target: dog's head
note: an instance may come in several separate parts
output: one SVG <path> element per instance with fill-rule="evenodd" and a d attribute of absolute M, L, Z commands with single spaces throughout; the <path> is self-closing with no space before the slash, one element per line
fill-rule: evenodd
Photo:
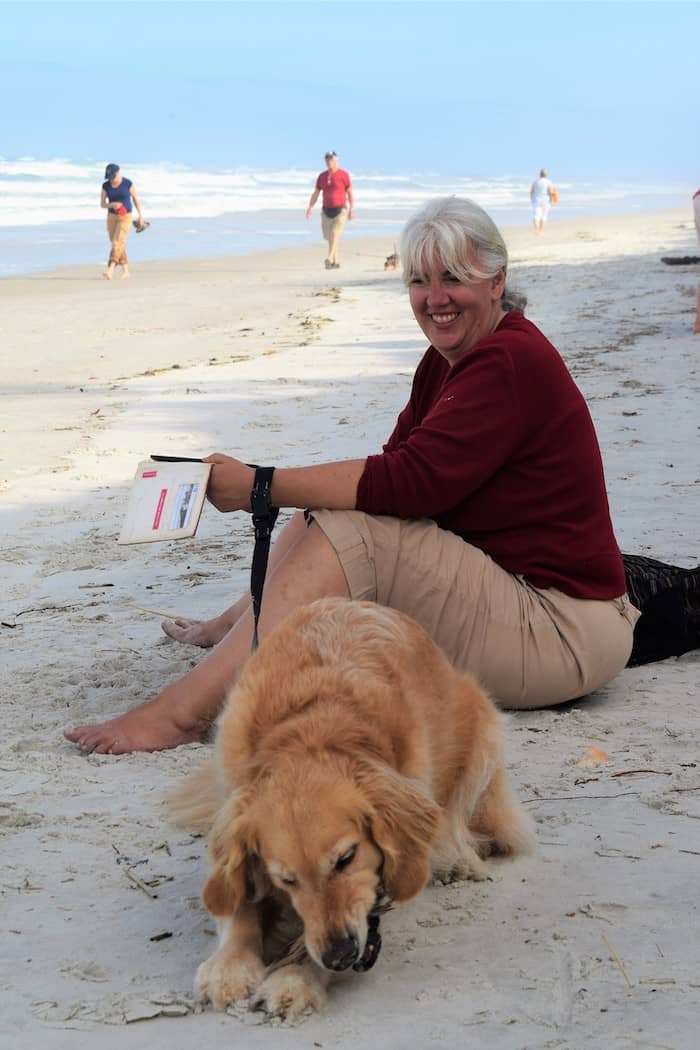
<path fill-rule="evenodd" d="M 386 257 L 384 264 L 384 270 L 397 269 L 399 262 L 399 255 L 395 252 Z"/>
<path fill-rule="evenodd" d="M 284 763 L 250 793 L 236 795 L 221 809 L 210 839 L 213 868 L 202 895 L 205 906 L 214 915 L 231 915 L 247 902 L 259 900 L 275 889 L 286 894 L 303 923 L 306 949 L 317 964 L 331 971 L 370 968 L 369 916 L 384 893 L 397 903 L 413 898 L 429 879 L 431 847 L 440 821 L 440 810 L 420 786 L 379 763 L 357 763 L 325 756 L 312 763 Z"/>

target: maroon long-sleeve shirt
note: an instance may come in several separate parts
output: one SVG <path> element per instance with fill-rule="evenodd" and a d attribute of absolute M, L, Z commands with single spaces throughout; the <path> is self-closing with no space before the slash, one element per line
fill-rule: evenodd
<path fill-rule="evenodd" d="M 495 332 L 475 345 L 453 368 L 430 346 L 415 372 L 411 396 L 381 454 L 369 457 L 358 487 L 356 508 L 369 513 L 391 515 L 407 519 L 430 518 L 486 552 L 507 571 L 522 575 L 538 588 L 554 587 L 574 597 L 596 599 L 614 598 L 625 592 L 624 568 L 611 523 L 600 450 L 589 410 L 557 350 L 523 314 L 513 310 L 502 319 Z"/>

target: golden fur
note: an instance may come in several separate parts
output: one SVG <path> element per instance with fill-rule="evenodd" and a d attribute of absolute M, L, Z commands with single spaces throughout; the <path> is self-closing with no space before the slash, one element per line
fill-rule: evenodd
<path fill-rule="evenodd" d="M 219 1008 L 248 997 L 273 1013 L 294 1016 L 322 1005 L 329 973 L 360 967 L 368 947 L 368 917 L 384 894 L 397 903 L 416 897 L 433 875 L 485 878 L 484 856 L 527 852 L 534 843 L 530 823 L 507 785 L 501 752 L 500 715 L 472 678 L 456 672 L 422 628 L 407 616 L 372 603 L 324 598 L 296 611 L 277 627 L 248 661 L 220 719 L 214 758 L 170 801 L 176 820 L 209 829 L 211 868 L 201 899 L 219 923 L 220 947 L 198 970 L 195 989 Z M 296 956 L 288 948 L 299 935 Z"/>

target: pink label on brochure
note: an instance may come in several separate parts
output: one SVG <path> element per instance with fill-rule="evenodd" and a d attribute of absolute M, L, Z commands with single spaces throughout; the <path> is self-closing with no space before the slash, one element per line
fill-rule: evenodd
<path fill-rule="evenodd" d="M 157 475 L 157 471 L 155 470 L 151 470 L 149 471 L 145 471 L 141 474 L 143 478 L 149 478 L 158 476 Z"/>
<path fill-rule="evenodd" d="M 162 489 L 159 498 L 153 522 L 152 528 L 153 532 L 159 528 L 166 497 L 168 489 Z"/>

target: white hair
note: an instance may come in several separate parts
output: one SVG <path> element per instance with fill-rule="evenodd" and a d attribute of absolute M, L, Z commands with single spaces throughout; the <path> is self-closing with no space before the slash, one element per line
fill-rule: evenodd
<path fill-rule="evenodd" d="M 497 276 L 501 270 L 506 274 L 508 261 L 508 252 L 503 238 L 494 222 L 482 208 L 471 200 L 453 196 L 432 200 L 408 220 L 402 233 L 399 251 L 403 266 L 403 280 L 408 286 L 415 278 L 426 279 L 426 262 L 438 257 L 445 268 L 464 284 Z M 501 302 L 503 309 L 523 309 L 527 300 L 505 288 Z"/>

